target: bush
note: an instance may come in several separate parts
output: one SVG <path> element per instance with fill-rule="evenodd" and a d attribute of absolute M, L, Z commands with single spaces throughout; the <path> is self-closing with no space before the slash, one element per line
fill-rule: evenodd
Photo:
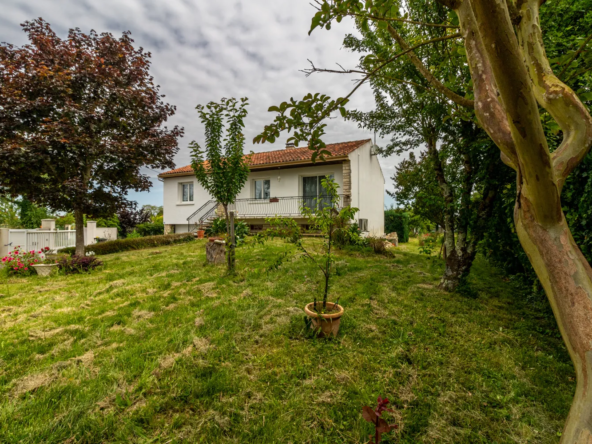
<path fill-rule="evenodd" d="M 21 251 L 20 247 L 15 247 L 13 251 L 9 252 L 8 255 L 0 260 L 4 266 L 3 271 L 9 275 L 15 275 L 26 276 L 34 274 L 33 264 L 41 264 L 46 262 L 40 254 L 49 252 L 48 246 L 42 250 Z"/>
<path fill-rule="evenodd" d="M 126 251 L 137 250 L 166 245 L 170 245 L 192 241 L 194 238 L 192 233 L 182 233 L 180 234 L 174 234 L 155 236 L 142 237 L 134 239 L 121 239 L 104 242 L 87 246 L 86 251 L 100 255 L 116 253 Z M 63 253 L 73 254 L 76 251 L 74 247 L 59 250 Z"/>
<path fill-rule="evenodd" d="M 225 218 L 217 218 L 212 221 L 212 225 L 205 230 L 205 236 L 217 236 L 227 234 L 227 229 L 226 222 Z M 235 221 L 235 236 L 237 245 L 241 245 L 244 241 L 246 237 L 250 232 L 248 225 L 243 221 Z"/>
<path fill-rule="evenodd" d="M 409 242 L 409 214 L 407 213 L 391 209 L 385 211 L 385 231 L 387 234 L 393 232 L 397 232 L 399 242 Z"/>
<path fill-rule="evenodd" d="M 75 255 L 71 257 L 62 257 L 58 262 L 58 268 L 66 274 L 85 273 L 90 271 L 102 265 L 102 262 L 97 259 L 94 255 L 86 256 L 79 256 Z"/>
<path fill-rule="evenodd" d="M 333 235 L 335 244 L 337 247 L 354 246 L 360 247 L 364 247 L 368 246 L 368 239 L 361 236 L 361 233 L 357 224 L 352 224 L 344 227 L 340 227 L 335 230 Z"/>
<path fill-rule="evenodd" d="M 145 223 L 137 225 L 135 230 L 142 236 L 147 236 L 164 235 L 164 225 L 162 221 L 161 222 Z"/>

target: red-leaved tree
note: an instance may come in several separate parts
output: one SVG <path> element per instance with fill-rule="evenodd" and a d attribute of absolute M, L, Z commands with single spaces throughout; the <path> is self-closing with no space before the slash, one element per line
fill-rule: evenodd
<path fill-rule="evenodd" d="M 97 34 L 94 30 L 87 34 L 72 28 L 66 39 L 59 38 L 45 21 L 38 19 L 22 25 L 31 42 L 19 48 L 3 42 L 0 46 L 0 193 L 25 196 L 30 200 L 58 211 L 74 212 L 76 225 L 76 254 L 84 254 L 83 216 L 107 217 L 127 202 L 126 197 L 129 190 L 144 191 L 152 186 L 149 177 L 141 171 L 143 167 L 162 169 L 174 167 L 173 158 L 178 150 L 177 139 L 183 135 L 183 128 L 168 129 L 161 126 L 175 111 L 175 107 L 163 102 L 159 89 L 149 74 L 150 54 L 134 47 L 128 31 L 118 39 L 109 33 Z"/>

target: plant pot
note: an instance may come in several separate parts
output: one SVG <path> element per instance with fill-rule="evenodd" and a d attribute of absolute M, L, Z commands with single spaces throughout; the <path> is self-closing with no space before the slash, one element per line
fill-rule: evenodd
<path fill-rule="evenodd" d="M 34 268 L 38 275 L 43 276 L 49 276 L 55 271 L 53 270 L 57 270 L 58 264 L 36 264 L 31 266 Z"/>
<path fill-rule="evenodd" d="M 269 202 L 271 203 L 275 203 L 279 202 L 279 198 L 270 198 Z"/>
<path fill-rule="evenodd" d="M 344 311 L 343 307 L 340 305 L 337 306 L 337 311 L 324 314 L 315 312 L 314 309 L 314 301 L 305 306 L 304 310 L 307 316 L 311 317 L 311 328 L 317 331 L 319 337 L 327 337 L 331 336 L 336 337 L 340 326 L 340 320 L 343 315 Z M 335 307 L 335 303 L 327 302 L 327 309 L 331 310 Z M 317 307 L 322 308 L 322 301 L 317 303 Z"/>
<path fill-rule="evenodd" d="M 199 230 L 198 229 L 197 234 L 198 239 L 202 239 L 204 238 L 205 230 Z"/>

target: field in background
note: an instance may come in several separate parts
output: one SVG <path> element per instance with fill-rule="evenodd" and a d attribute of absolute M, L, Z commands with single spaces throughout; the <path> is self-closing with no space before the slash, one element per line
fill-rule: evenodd
<path fill-rule="evenodd" d="M 318 289 L 319 271 L 310 263 L 298 258 L 293 246 L 279 242 L 237 249 L 238 276 L 227 278 L 222 267 L 206 266 L 203 241 L 100 257 L 106 267 L 89 275 L 22 279 L 0 284 L 0 442 L 47 443 L 151 442 L 256 443 L 365 443 L 371 430 L 360 414 L 363 404 L 372 405 L 379 394 L 392 400 L 399 429 L 383 442 L 422 443 L 556 443 L 575 388 L 573 368 L 552 319 L 521 300 L 519 290 L 491 269 L 485 261 L 478 259 L 470 281 L 477 297 L 439 292 L 435 287 L 443 268 L 440 260 L 419 255 L 415 244 L 408 244 L 393 259 L 360 251 L 338 252 L 337 273 L 331 289 L 332 301 L 338 296 L 346 311 L 337 340 L 310 340 L 305 335 L 302 309 Z M 285 250 L 289 254 L 277 271 L 266 271 Z"/>

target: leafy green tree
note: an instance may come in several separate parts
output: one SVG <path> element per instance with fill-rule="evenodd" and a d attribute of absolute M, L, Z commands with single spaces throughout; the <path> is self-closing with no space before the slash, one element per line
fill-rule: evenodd
<path fill-rule="evenodd" d="M 205 146 L 203 150 L 195 140 L 190 143 L 192 154 L 192 167 L 199 183 L 224 209 L 227 226 L 230 226 L 228 207 L 235 202 L 237 196 L 247 181 L 249 173 L 248 157 L 243 154 L 245 139 L 243 132 L 245 118 L 247 114 L 248 99 L 222 98 L 220 103 L 210 102 L 206 106 L 200 105 L 196 107 L 201 120 L 205 127 Z M 231 242 L 228 253 L 228 270 L 232 271 L 234 267 L 234 246 Z"/>
<path fill-rule="evenodd" d="M 19 228 L 22 226 L 20 220 L 18 216 L 19 210 L 18 203 L 13 199 L 6 197 L 0 196 L 0 227 L 13 228 Z"/>
<path fill-rule="evenodd" d="M 317 28 L 331 29 L 332 23 L 349 16 L 360 22 L 362 27 L 386 30 L 391 37 L 391 56 L 365 64 L 358 71 L 363 77 L 343 100 L 324 97 L 322 101 L 308 97 L 279 108 L 278 117 L 255 139 L 261 141 L 298 126 L 299 136 L 310 140 L 309 145 L 315 149 L 323 132 L 316 131 L 333 111 L 337 111 L 365 81 L 382 74 L 382 69 L 404 57 L 408 58 L 437 94 L 453 107 L 473 109 L 480 125 L 499 149 L 502 161 L 516 173 L 517 184 L 513 217 L 517 235 L 546 293 L 576 370 L 577 378 L 576 392 L 561 440 L 562 444 L 576 444 L 592 441 L 592 333 L 592 268 L 575 241 L 562 208 L 561 195 L 567 179 L 589 152 L 592 145 L 592 118 L 587 106 L 589 86 L 584 92 L 570 87 L 572 80 L 563 69 L 554 71 L 545 49 L 544 30 L 541 26 L 540 14 L 547 2 L 539 0 L 436 0 L 451 10 L 446 22 L 423 22 L 413 18 L 415 4 L 434 4 L 423 0 L 318 0 L 318 11 L 312 20 L 311 31 Z M 462 51 L 471 75 L 466 94 L 436 74 L 415 53 L 420 48 L 448 39 L 457 39 L 464 44 Z M 441 28 L 442 35 L 435 39 L 408 40 L 403 33 L 404 25 Z M 544 131 L 546 112 L 561 132 L 561 144 L 552 152 L 553 139 Z M 571 57 L 563 66 L 572 69 Z M 582 46 L 586 48 L 588 36 L 584 35 Z"/>
<path fill-rule="evenodd" d="M 42 221 L 44 219 L 53 218 L 53 216 L 46 208 L 38 206 L 33 203 L 27 199 L 23 197 L 18 201 L 19 213 L 20 220 L 23 227 L 29 229 L 36 229 L 41 227 Z"/>
<path fill-rule="evenodd" d="M 55 211 L 74 213 L 76 224 L 76 253 L 84 254 L 83 220 L 85 214 L 94 217 L 108 217 L 127 202 L 128 190 L 147 191 L 152 184 L 149 177 L 141 171 L 143 167 L 162 169 L 174 167 L 173 159 L 178 149 L 177 139 L 184 132 L 178 128 L 169 129 L 161 126 L 176 110 L 164 101 L 150 74 L 150 54 L 134 47 L 128 31 L 118 38 L 109 33 L 83 32 L 79 29 L 71 29 L 66 39 L 59 38 L 45 21 L 38 19 L 22 24 L 30 43 L 21 47 L 3 43 L 0 47 L 0 188 L 4 194 L 24 196 L 31 201 Z"/>

